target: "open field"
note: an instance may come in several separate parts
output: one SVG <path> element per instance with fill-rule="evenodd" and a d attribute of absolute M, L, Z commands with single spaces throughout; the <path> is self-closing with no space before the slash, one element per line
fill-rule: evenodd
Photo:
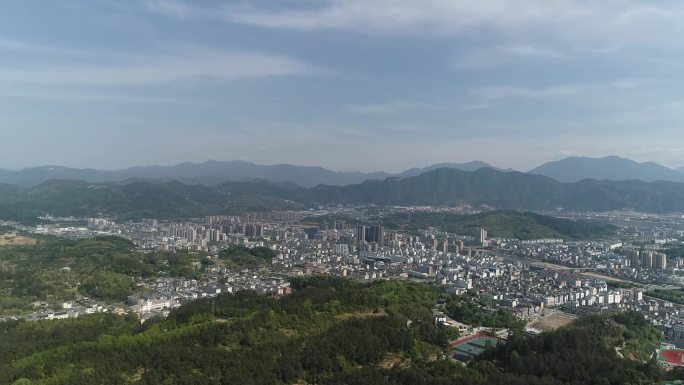
<path fill-rule="evenodd" d="M 564 326 L 570 323 L 579 317 L 571 314 L 560 312 L 554 312 L 545 315 L 533 321 L 529 326 L 536 329 L 544 331 L 552 331 Z"/>

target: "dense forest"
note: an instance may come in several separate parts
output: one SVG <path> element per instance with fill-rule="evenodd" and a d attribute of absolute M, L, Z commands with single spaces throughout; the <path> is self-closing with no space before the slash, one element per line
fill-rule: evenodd
<path fill-rule="evenodd" d="M 267 296 L 245 291 L 191 302 L 173 311 L 166 320 L 154 319 L 140 325 L 133 316 L 96 315 L 77 319 L 34 323 L 16 322 L 0 324 L 0 384 L 321 384 L 337 385 L 348 384 L 442 385 L 453 384 L 652 384 L 661 379 L 680 376 L 679 372 L 663 373 L 651 359 L 649 354 L 659 339 L 659 333 L 637 313 L 583 318 L 558 331 L 528 338 L 516 334 L 505 344 L 488 350 L 481 358 L 464 366 L 450 359 L 447 329 L 433 322 L 431 311 L 441 294 L 437 286 L 404 282 L 384 281 L 362 284 L 337 278 L 312 277 L 292 279 L 293 294 L 282 297 Z"/>

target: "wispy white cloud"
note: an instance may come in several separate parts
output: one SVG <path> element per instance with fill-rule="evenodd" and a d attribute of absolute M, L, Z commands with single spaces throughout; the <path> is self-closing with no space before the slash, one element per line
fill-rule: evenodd
<path fill-rule="evenodd" d="M 571 57 L 570 55 L 557 49 L 549 47 L 530 45 L 513 45 L 498 48 L 505 53 L 517 56 L 526 57 L 531 57 L 553 59 L 567 59 Z"/>
<path fill-rule="evenodd" d="M 39 92 L 33 91 L 0 91 L 0 98 L 17 99 L 21 99 L 44 100 L 70 104 L 99 103 L 132 103 L 136 104 L 140 103 L 153 104 L 177 104 L 188 105 L 197 104 L 197 101 L 188 99 L 179 99 L 163 97 L 158 97 L 135 94 L 85 91 L 51 90 L 44 89 Z"/>
<path fill-rule="evenodd" d="M 45 65 L 28 69 L 0 68 L 0 83 L 11 84 L 75 85 L 94 86 L 116 86 L 149 85 L 198 80 L 224 81 L 242 79 L 249 79 L 315 73 L 317 69 L 296 59 L 285 56 L 258 53 L 226 52 L 211 50 L 188 50 L 183 52 L 177 51 L 173 54 L 150 55 L 136 60 L 117 63 L 95 64 Z"/>
<path fill-rule="evenodd" d="M 6 50 L 21 51 L 29 51 L 44 50 L 46 47 L 36 45 L 8 39 L 4 38 L 0 38 L 0 49 Z"/>
<path fill-rule="evenodd" d="M 69 55 L 74 56 L 81 56 L 78 54 L 86 54 L 83 52 L 78 52 L 69 48 L 59 47 L 20 40 L 0 37 L 0 52 L 4 51 L 8 52 L 17 53 L 49 54 Z"/>
<path fill-rule="evenodd" d="M 311 8 L 280 8 L 276 10 L 241 4 L 229 4 L 225 6 L 225 17 L 229 22 L 272 28 L 307 30 L 329 29 L 411 34 L 422 33 L 457 34 L 475 33 L 488 30 L 508 36 L 524 36 L 541 40 L 574 40 L 579 39 L 600 43 L 655 41 L 665 41 L 674 42 L 684 29 L 681 22 L 684 11 L 684 3 L 672 1 L 616 0 L 595 1 L 563 0 L 558 1 L 538 0 L 495 0 L 481 1 L 459 0 L 374 0 L 330 0 Z"/>
<path fill-rule="evenodd" d="M 169 16 L 181 18 L 185 18 L 192 15 L 194 13 L 194 9 L 181 0 L 143 0 L 142 4 L 147 10 Z"/>
<path fill-rule="evenodd" d="M 473 70 L 506 66 L 517 64 L 527 64 L 530 60 L 553 61 L 560 61 L 575 60 L 574 53 L 561 51 L 560 49 L 539 45 L 517 45 L 500 45 L 468 51 L 459 54 L 454 60 L 453 67 L 457 69 L 468 70 Z"/>
<path fill-rule="evenodd" d="M 555 85 L 544 87 L 527 87 L 503 85 L 480 87 L 470 90 L 470 94 L 479 100 L 489 102 L 501 99 L 544 99 L 560 97 L 576 96 L 585 95 L 598 92 L 628 90 L 646 87 L 657 83 L 657 81 L 652 79 L 620 79 L 609 82 L 601 83 L 585 83 L 563 84 Z"/>
<path fill-rule="evenodd" d="M 388 103 L 378 104 L 351 105 L 346 107 L 345 109 L 350 112 L 357 114 L 370 115 L 390 115 L 399 113 L 405 111 L 411 107 L 411 105 L 405 102 L 392 102 Z"/>
<path fill-rule="evenodd" d="M 363 104 L 350 105 L 345 107 L 346 111 L 356 114 L 381 116 L 394 115 L 420 110 L 443 111 L 455 111 L 456 109 L 425 102 L 397 100 L 383 103 Z"/>

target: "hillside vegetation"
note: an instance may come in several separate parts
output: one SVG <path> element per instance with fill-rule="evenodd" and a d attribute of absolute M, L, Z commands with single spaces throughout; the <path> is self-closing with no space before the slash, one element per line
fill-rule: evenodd
<path fill-rule="evenodd" d="M 200 260 L 201 256 L 187 252 L 158 252 L 142 254 L 134 250 L 134 246 L 130 241 L 117 237 L 100 237 L 92 239 L 74 240 L 62 239 L 50 236 L 35 237 L 35 244 L 0 246 L 0 311 L 4 314 L 17 313 L 27 309 L 30 303 L 37 300 L 65 301 L 74 299 L 78 294 L 109 301 L 122 301 L 136 290 L 135 279 L 152 277 L 160 274 L 197 278 L 200 272 L 191 267 L 191 262 Z"/>
<path fill-rule="evenodd" d="M 434 324 L 431 311 L 440 296 L 439 287 L 413 283 L 385 281 L 363 284 L 337 278 L 313 277 L 292 280 L 293 294 L 279 299 L 246 291 L 191 302 L 172 312 L 167 320 L 151 320 L 140 326 L 132 316 L 97 315 L 77 319 L 35 323 L 13 322 L 0 325 L 0 384 L 144 384 L 220 384 L 273 385 L 283 384 L 368 385 L 424 385 L 471 384 L 475 385 L 618 384 L 654 384 L 661 379 L 679 377 L 679 371 L 665 375 L 652 361 L 644 361 L 657 342 L 659 333 L 637 313 L 583 318 L 565 328 L 530 338 L 514 335 L 507 344 L 489 350 L 478 360 L 465 367 L 447 358 L 449 347 L 446 328 Z M 616 347 L 621 348 L 627 358 L 619 358 Z"/>

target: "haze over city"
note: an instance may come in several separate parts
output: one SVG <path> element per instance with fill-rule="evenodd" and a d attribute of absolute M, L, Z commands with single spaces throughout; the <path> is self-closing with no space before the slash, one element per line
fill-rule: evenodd
<path fill-rule="evenodd" d="M 599 156 L 614 154 L 642 161 L 655 161 L 671 167 L 683 166 L 684 144 L 681 67 L 684 3 L 673 1 L 471 1 L 341 0 L 316 2 L 296 1 L 184 1 L 180 0 L 114 1 L 107 0 L 15 1 L 4 2 L 0 16 L 0 158 L 0 169 L 50 164 L 111 169 L 140 165 L 239 159 L 263 164 L 286 163 L 323 166 L 336 170 L 397 171 L 438 162 L 486 161 L 500 167 L 527 170 L 546 161 L 574 155 Z"/>

